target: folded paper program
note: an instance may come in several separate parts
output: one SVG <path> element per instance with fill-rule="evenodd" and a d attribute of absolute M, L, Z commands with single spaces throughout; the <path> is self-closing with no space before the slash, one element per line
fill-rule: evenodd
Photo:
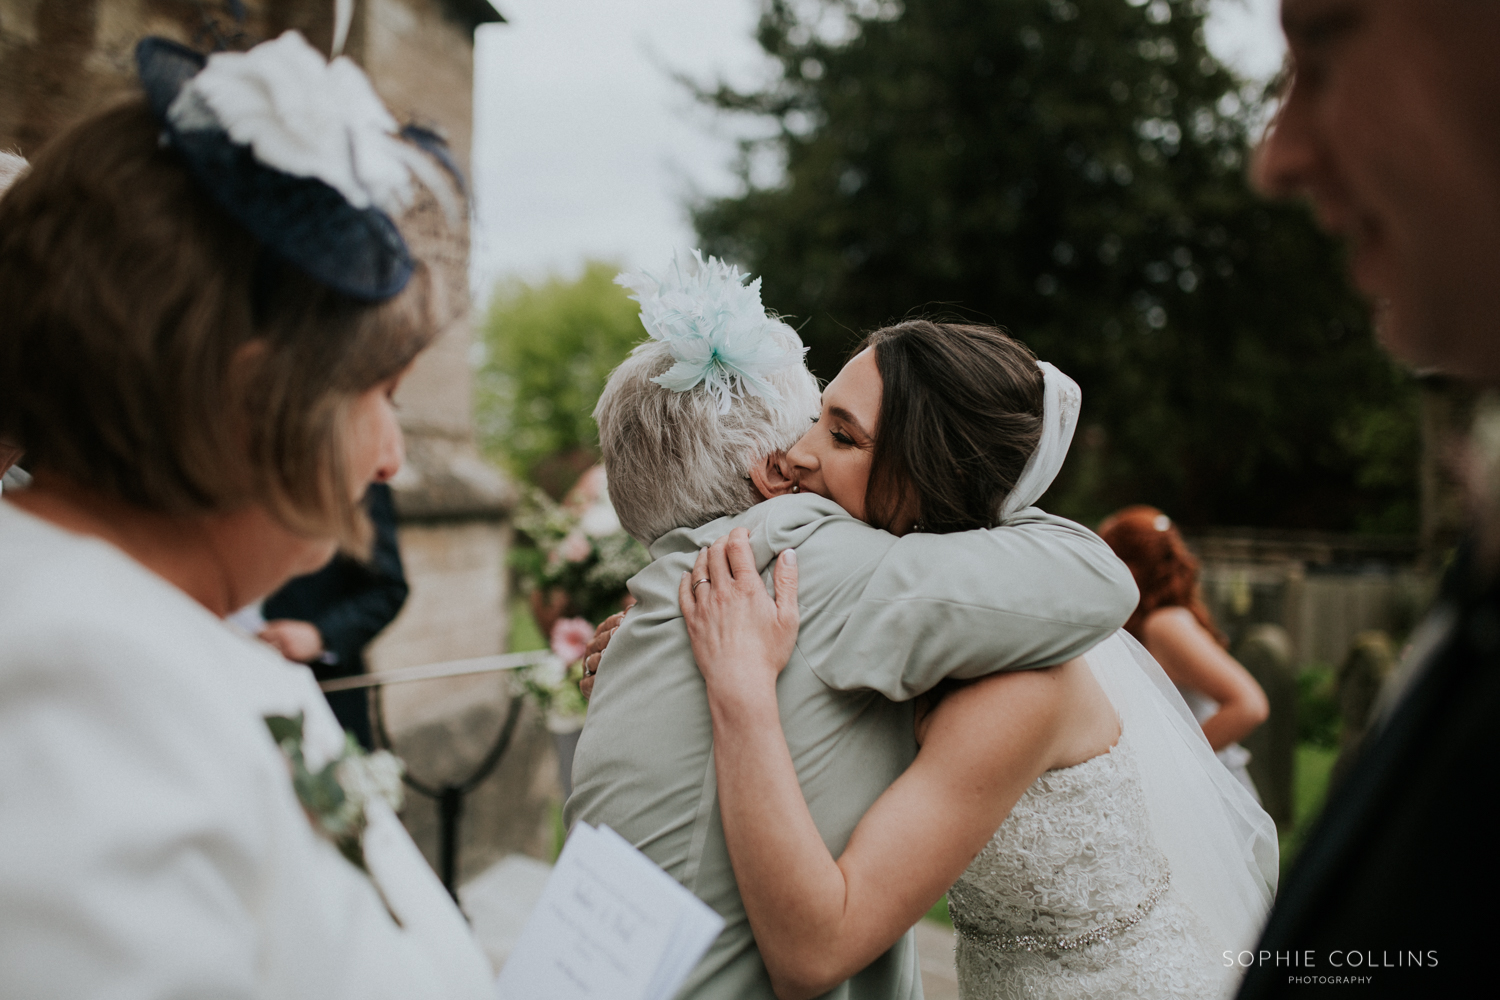
<path fill-rule="evenodd" d="M 724 919 L 609 828 L 578 823 L 570 837 L 496 984 L 498 1000 L 582 1000 L 609 996 L 610 1000 L 671 1000 L 723 927 Z"/>

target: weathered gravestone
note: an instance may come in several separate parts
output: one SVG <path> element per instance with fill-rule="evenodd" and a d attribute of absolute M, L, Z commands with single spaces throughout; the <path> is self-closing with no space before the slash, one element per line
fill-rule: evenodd
<path fill-rule="evenodd" d="M 1341 725 L 1338 756 L 1332 770 L 1331 785 L 1340 782 L 1357 756 L 1377 698 L 1395 666 L 1396 657 L 1392 642 L 1385 632 L 1371 630 L 1357 636 L 1337 673 L 1337 696 Z"/>
<path fill-rule="evenodd" d="M 1297 730 L 1297 685 L 1292 666 L 1292 645 L 1285 629 L 1277 625 L 1263 623 L 1250 626 L 1234 649 L 1234 654 L 1261 686 L 1269 700 L 1270 712 L 1268 720 L 1240 742 L 1252 755 L 1248 768 L 1265 808 L 1279 827 L 1289 826 L 1293 820 L 1293 784 Z"/>

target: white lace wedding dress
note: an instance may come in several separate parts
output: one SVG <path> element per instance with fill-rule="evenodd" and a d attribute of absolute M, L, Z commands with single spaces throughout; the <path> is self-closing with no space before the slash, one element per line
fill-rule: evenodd
<path fill-rule="evenodd" d="M 949 906 L 958 935 L 957 969 L 963 1000 L 997 1000 L 1013 998 L 1204 998 L 1218 995 L 1224 987 L 1210 947 L 1208 930 L 1174 891 L 1170 863 L 1154 841 L 1130 730 L 1126 728 L 1113 750 L 1075 766 L 1045 773 L 1025 792 L 998 831 L 949 891 Z"/>

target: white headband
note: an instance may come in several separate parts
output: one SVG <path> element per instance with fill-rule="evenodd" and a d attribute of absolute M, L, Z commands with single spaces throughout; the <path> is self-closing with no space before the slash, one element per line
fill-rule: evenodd
<path fill-rule="evenodd" d="M 1042 361 L 1038 365 L 1044 376 L 1043 429 L 1037 448 L 1028 461 L 1019 480 L 1002 505 L 999 520 L 1003 522 L 1037 501 L 1048 489 L 1063 465 L 1076 427 L 1081 407 L 1081 389 L 1073 380 L 1050 363 Z"/>

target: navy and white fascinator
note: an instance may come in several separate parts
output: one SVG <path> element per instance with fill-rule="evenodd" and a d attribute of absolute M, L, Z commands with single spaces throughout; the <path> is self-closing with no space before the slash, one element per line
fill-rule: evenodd
<path fill-rule="evenodd" d="M 162 141 L 181 154 L 189 170 L 216 202 L 278 256 L 323 285 L 361 301 L 380 302 L 402 291 L 414 271 L 413 257 L 393 218 L 414 201 L 413 177 L 438 198 L 451 222 L 460 214 L 443 170 L 446 166 L 463 186 L 439 139 L 423 129 L 400 129 L 361 69 L 345 56 L 328 61 L 298 33 L 290 31 L 247 52 L 222 52 L 206 56 L 164 38 L 146 38 L 136 46 L 137 67 L 150 107 L 163 126 Z"/>

